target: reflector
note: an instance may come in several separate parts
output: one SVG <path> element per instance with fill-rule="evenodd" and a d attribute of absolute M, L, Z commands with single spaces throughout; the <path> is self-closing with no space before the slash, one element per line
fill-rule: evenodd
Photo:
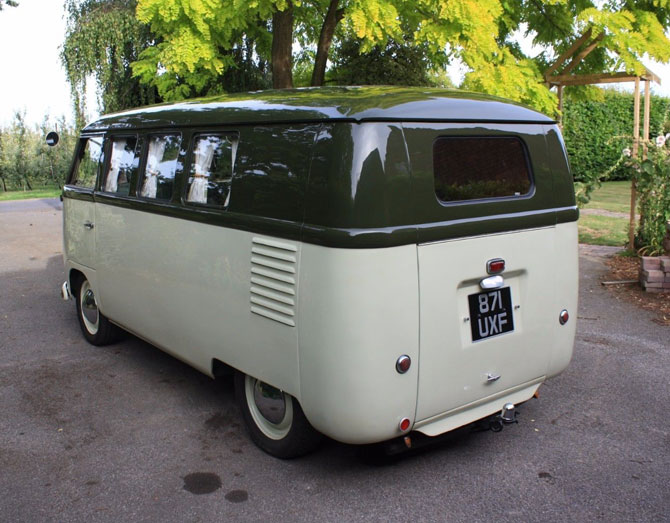
<path fill-rule="evenodd" d="M 409 369 L 411 365 L 411 361 L 410 357 L 406 355 L 401 355 L 398 359 L 396 363 L 396 369 L 398 373 L 402 374 L 406 373 Z"/>

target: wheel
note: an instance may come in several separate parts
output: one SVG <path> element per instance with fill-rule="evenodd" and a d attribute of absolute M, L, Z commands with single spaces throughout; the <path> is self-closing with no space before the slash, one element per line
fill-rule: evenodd
<path fill-rule="evenodd" d="M 78 286 L 76 294 L 76 301 L 77 315 L 82 333 L 89 343 L 98 346 L 106 345 L 113 342 L 117 338 L 118 330 L 116 326 L 110 323 L 108 319 L 99 311 L 94 293 L 88 280 L 83 278 Z"/>
<path fill-rule="evenodd" d="M 235 395 L 251 438 L 258 447 L 273 456 L 284 459 L 299 457 L 313 451 L 320 443 L 322 436 L 308 422 L 298 402 L 290 395 L 257 379 L 240 372 L 235 373 Z"/>

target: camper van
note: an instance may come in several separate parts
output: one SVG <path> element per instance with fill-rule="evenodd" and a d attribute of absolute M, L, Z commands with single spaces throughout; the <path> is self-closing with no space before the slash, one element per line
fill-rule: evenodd
<path fill-rule="evenodd" d="M 483 419 L 513 422 L 516 407 L 534 396 L 542 383 L 566 368 L 572 356 L 577 312 L 577 208 L 565 149 L 557 123 L 536 111 L 496 98 L 453 90 L 380 87 L 337 87 L 257 92 L 201 99 L 132 110 L 103 117 L 83 129 L 63 196 L 65 281 L 62 296 L 74 299 L 82 333 L 93 346 L 111 343 L 122 328 L 212 377 L 234 373 L 236 396 L 252 440 L 268 453 L 287 459 L 315 449 L 322 435 L 353 445 L 398 440 L 410 447 L 413 437 L 437 436 Z"/>

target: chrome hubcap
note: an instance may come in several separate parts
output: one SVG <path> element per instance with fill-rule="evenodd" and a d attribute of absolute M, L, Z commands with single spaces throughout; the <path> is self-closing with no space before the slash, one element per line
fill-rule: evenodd
<path fill-rule="evenodd" d="M 280 390 L 275 388 L 260 381 L 256 380 L 254 388 L 254 400 L 261 415 L 271 423 L 276 424 L 280 423 L 284 419 L 286 408 L 286 402 L 283 394 Z"/>
<path fill-rule="evenodd" d="M 259 430 L 270 439 L 279 440 L 284 438 L 289 432 L 292 426 L 293 414 L 292 401 L 290 396 L 282 391 L 250 376 L 245 376 L 245 395 L 250 414 Z"/>
<path fill-rule="evenodd" d="M 99 318 L 99 313 L 94 293 L 91 288 L 89 282 L 85 281 L 82 285 L 80 293 L 80 302 L 82 317 L 82 319 L 88 331 L 92 334 L 96 334 L 98 330 Z"/>

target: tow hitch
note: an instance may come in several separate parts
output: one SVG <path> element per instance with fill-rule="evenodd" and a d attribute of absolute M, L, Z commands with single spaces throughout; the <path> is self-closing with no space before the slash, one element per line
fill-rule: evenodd
<path fill-rule="evenodd" d="M 503 407 L 500 413 L 480 420 L 474 423 L 444 434 L 430 437 L 418 432 L 412 432 L 404 436 L 375 445 L 367 446 L 368 452 L 371 447 L 376 447 L 380 450 L 382 455 L 389 456 L 400 454 L 412 449 L 417 449 L 425 446 L 460 437 L 468 432 L 481 432 L 490 430 L 494 432 L 501 432 L 505 425 L 518 423 L 517 416 L 518 412 L 515 405 L 511 403 L 507 403 Z"/>
<path fill-rule="evenodd" d="M 518 423 L 518 420 L 516 419 L 517 413 L 515 405 L 511 403 L 508 403 L 503 406 L 501 413 L 488 419 L 488 429 L 494 432 L 500 432 L 504 427 L 504 425 Z"/>

